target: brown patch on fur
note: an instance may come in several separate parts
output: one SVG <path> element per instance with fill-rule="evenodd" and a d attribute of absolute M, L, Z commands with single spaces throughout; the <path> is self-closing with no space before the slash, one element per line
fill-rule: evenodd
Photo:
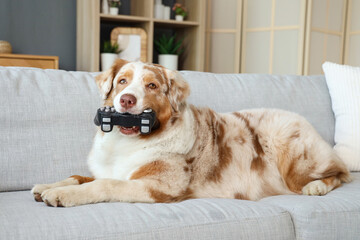
<path fill-rule="evenodd" d="M 74 176 L 70 176 L 70 178 L 73 178 L 78 181 L 79 184 L 81 184 L 94 181 L 95 179 L 91 177 L 87 177 L 76 175 L 72 175 Z"/>
<path fill-rule="evenodd" d="M 110 87 L 107 92 L 104 93 L 106 97 L 105 102 L 105 104 L 109 104 L 108 95 L 109 97 L 110 93 L 113 89 L 112 81 L 118 72 L 124 65 L 128 63 L 128 61 L 121 59 L 117 59 L 113 64 L 110 69 L 100 74 L 95 77 L 95 81 L 101 92 L 102 85 L 103 86 L 108 80 L 110 84 L 111 81 Z"/>
<path fill-rule="evenodd" d="M 162 67 L 157 66 L 153 65 L 144 65 L 144 69 L 151 71 L 154 75 L 157 80 L 158 80 L 160 84 L 165 84 L 166 82 L 165 76 L 166 77 L 165 73 L 165 69 Z"/>
<path fill-rule="evenodd" d="M 35 193 L 34 196 L 35 201 L 39 202 L 43 202 L 43 200 L 41 196 L 41 194 L 37 193 Z"/>
<path fill-rule="evenodd" d="M 239 192 L 238 192 L 234 194 L 234 198 L 236 199 L 245 200 L 250 200 L 247 196 L 242 194 Z"/>
<path fill-rule="evenodd" d="M 221 181 L 222 177 L 222 173 L 225 168 L 231 163 L 232 159 L 232 150 L 229 146 L 227 141 L 224 141 L 225 137 L 225 125 L 224 121 L 217 120 L 215 119 L 216 117 L 213 111 L 210 110 L 209 113 L 211 117 L 211 118 L 214 122 L 212 125 L 213 130 L 212 135 L 213 139 L 213 149 L 215 149 L 217 154 L 217 158 L 218 162 L 216 166 L 213 167 L 210 171 L 207 176 L 207 180 L 215 182 L 217 182 Z"/>
<path fill-rule="evenodd" d="M 189 167 L 186 166 L 183 168 L 185 172 L 188 172 L 189 171 Z"/>
<path fill-rule="evenodd" d="M 347 173 L 347 170 L 343 168 L 342 168 L 335 162 L 331 162 L 329 166 L 327 168 L 322 174 L 322 177 L 325 178 L 332 176 L 339 176 L 341 174 Z"/>
<path fill-rule="evenodd" d="M 149 191 L 150 197 L 154 199 L 155 201 L 155 202 L 159 203 L 163 203 L 172 202 L 172 199 L 174 199 L 174 197 L 170 195 L 164 193 L 160 191 L 159 191 L 151 188 L 147 191 Z"/>
<path fill-rule="evenodd" d="M 168 169 L 168 164 L 163 161 L 158 160 L 149 163 L 141 167 L 135 172 L 134 172 L 130 178 L 130 180 L 139 179 L 145 177 L 151 176 L 158 175 L 162 173 Z"/>
<path fill-rule="evenodd" d="M 301 172 L 297 170 L 297 166 L 298 162 L 302 160 L 303 156 L 302 157 L 301 155 L 297 157 L 292 159 L 286 159 L 282 161 L 289 162 L 290 162 L 287 169 L 282 169 L 283 173 L 281 173 L 289 189 L 294 192 L 297 193 L 301 194 L 302 192 L 302 188 L 307 184 L 315 179 L 309 176 L 309 173 L 313 172 L 315 168 L 315 164 L 309 167 L 308 171 L 302 172 Z M 287 158 L 287 156 L 283 156 L 283 158 Z"/>
<path fill-rule="evenodd" d="M 242 120 L 243 120 L 246 125 L 247 128 L 252 136 L 252 144 L 254 149 L 256 153 L 256 155 L 253 159 L 252 163 L 251 164 L 251 170 L 257 171 L 261 174 L 264 170 L 266 167 L 266 163 L 263 158 L 265 154 L 263 149 L 259 141 L 259 137 L 257 133 L 256 135 L 255 129 L 251 126 L 249 121 L 247 117 L 253 117 L 252 115 L 248 113 L 244 117 L 241 113 L 235 112 L 234 111 L 233 115 Z M 261 120 L 263 116 L 262 116 L 259 121 Z"/>
<path fill-rule="evenodd" d="M 186 163 L 188 164 L 192 164 L 195 159 L 195 157 L 191 157 L 193 158 L 186 159 Z"/>
<path fill-rule="evenodd" d="M 192 198 L 193 193 L 191 189 L 189 188 L 188 188 L 184 191 L 183 191 L 177 196 L 173 196 L 157 190 L 150 188 L 148 189 L 150 196 L 150 197 L 154 199 L 156 203 L 165 203 L 178 202 L 186 200 Z"/>

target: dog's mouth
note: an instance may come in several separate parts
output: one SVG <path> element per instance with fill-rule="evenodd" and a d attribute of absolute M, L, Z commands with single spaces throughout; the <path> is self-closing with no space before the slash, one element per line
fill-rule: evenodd
<path fill-rule="evenodd" d="M 120 126 L 120 132 L 125 135 L 134 135 L 139 133 L 140 131 L 140 127 L 138 126 L 128 127 L 124 127 Z"/>
<path fill-rule="evenodd" d="M 128 127 L 123 126 L 119 126 L 120 132 L 125 135 L 139 135 L 140 133 L 140 126 L 126 126 Z M 126 114 L 133 115 L 140 115 L 138 114 L 153 112 L 153 110 L 149 108 L 146 109 L 139 113 L 131 113 L 130 111 L 126 112 Z"/>

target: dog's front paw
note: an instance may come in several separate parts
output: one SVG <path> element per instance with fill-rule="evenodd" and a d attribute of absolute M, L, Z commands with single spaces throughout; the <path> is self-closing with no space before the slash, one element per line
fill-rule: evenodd
<path fill-rule="evenodd" d="M 42 202 L 43 201 L 41 197 L 41 194 L 46 190 L 51 188 L 51 185 L 49 184 L 37 184 L 32 188 L 31 193 L 33 194 L 35 201 L 40 202 Z"/>
<path fill-rule="evenodd" d="M 58 207 L 70 207 L 79 205 L 84 204 L 79 201 L 79 195 L 75 188 L 78 186 L 67 186 L 65 187 L 61 187 L 45 190 L 41 195 L 42 200 L 49 206 Z"/>

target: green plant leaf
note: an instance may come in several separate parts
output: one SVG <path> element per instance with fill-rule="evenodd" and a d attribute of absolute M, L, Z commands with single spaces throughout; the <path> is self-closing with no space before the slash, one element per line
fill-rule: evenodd
<path fill-rule="evenodd" d="M 155 47 L 157 51 L 161 54 L 175 54 L 180 55 L 183 51 L 183 49 L 181 49 L 181 46 L 183 42 L 184 38 L 180 39 L 181 40 L 176 41 L 176 34 L 172 35 L 173 36 L 168 36 L 164 34 L 162 36 L 155 40 L 154 41 Z"/>

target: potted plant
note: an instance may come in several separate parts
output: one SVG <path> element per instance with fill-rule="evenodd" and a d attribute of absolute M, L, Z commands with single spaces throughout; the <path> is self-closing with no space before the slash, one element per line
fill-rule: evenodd
<path fill-rule="evenodd" d="M 184 19 L 187 15 L 187 9 L 179 3 L 175 3 L 172 9 L 175 13 L 175 20 L 179 21 L 183 21 Z"/>
<path fill-rule="evenodd" d="M 110 10 L 109 10 L 111 15 L 118 15 L 119 8 L 121 5 L 121 4 L 120 0 L 110 0 L 109 4 L 110 6 Z"/>
<path fill-rule="evenodd" d="M 101 55 L 101 67 L 102 71 L 109 69 L 112 65 L 115 60 L 118 56 L 119 51 L 119 47 L 117 43 L 112 44 L 111 41 L 105 41 L 103 47 L 103 49 Z"/>
<path fill-rule="evenodd" d="M 173 70 L 177 70 L 178 64 L 178 56 L 184 51 L 181 47 L 183 40 L 183 38 L 177 41 L 176 40 L 176 34 L 171 36 L 166 36 L 168 35 L 163 34 L 159 39 L 154 41 L 155 43 L 156 48 L 159 53 L 159 64 L 169 69 Z"/>

